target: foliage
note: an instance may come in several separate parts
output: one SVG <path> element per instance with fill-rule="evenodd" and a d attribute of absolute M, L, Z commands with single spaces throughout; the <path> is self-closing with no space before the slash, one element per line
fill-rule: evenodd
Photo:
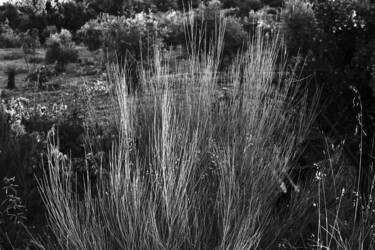
<path fill-rule="evenodd" d="M 26 213 L 26 208 L 23 204 L 19 195 L 18 194 L 18 185 L 14 184 L 15 178 L 7 178 L 5 177 L 3 181 L 4 182 L 1 191 L 5 193 L 4 199 L 2 201 L 0 205 L 0 246 L 8 248 L 20 247 L 24 242 L 26 234 L 26 227 L 24 223 L 26 219 L 25 215 Z M 0 195 L 1 198 L 4 195 Z"/>
<path fill-rule="evenodd" d="M 290 55 L 295 55 L 299 52 L 300 56 L 290 58 L 293 60 L 301 60 L 301 55 L 305 60 L 304 66 L 300 71 L 307 79 L 313 75 L 314 82 L 323 87 L 322 96 L 322 107 L 324 105 L 324 111 L 319 119 L 320 128 L 328 133 L 334 132 L 336 141 L 342 141 L 345 134 L 346 141 L 345 145 L 353 154 L 346 153 L 352 164 L 361 169 L 362 181 L 360 192 L 362 196 L 367 196 L 366 185 L 367 177 L 372 176 L 370 167 L 373 161 L 370 157 L 373 137 L 373 109 L 375 98 L 372 86 L 373 79 L 374 59 L 373 49 L 375 38 L 374 16 L 375 8 L 360 1 L 342 0 L 338 1 L 316 1 L 312 6 L 308 3 L 294 2 L 287 3 L 287 7 L 284 13 L 284 27 L 286 31 L 286 41 Z M 358 105 L 353 105 L 356 91 L 360 95 L 363 108 L 361 118 L 361 123 L 366 134 L 362 141 L 362 150 L 354 146 L 358 140 L 356 133 L 357 129 Z M 362 155 L 361 150 L 367 153 Z M 290 18 L 293 22 L 286 21 Z"/>
<path fill-rule="evenodd" d="M 61 3 L 61 16 L 62 14 L 61 23 L 61 27 L 70 31 L 75 35 L 76 31 L 88 21 L 96 16 L 96 13 L 92 11 L 86 3 L 82 2 L 78 2 L 68 1 L 70 2 L 65 2 Z"/>
<path fill-rule="evenodd" d="M 26 81 L 33 83 L 38 83 L 38 88 L 41 89 L 43 88 L 43 83 L 45 83 L 55 76 L 59 75 L 59 71 L 54 67 L 43 66 L 39 68 L 28 74 L 25 80 Z"/>
<path fill-rule="evenodd" d="M 254 11 L 250 11 L 249 15 L 242 18 L 241 21 L 244 30 L 252 37 L 256 34 L 256 30 L 260 28 L 264 33 L 265 36 L 270 36 L 279 35 L 280 31 L 280 13 L 275 12 L 277 13 L 276 14 L 272 13 L 272 14 L 269 13 L 270 9 L 266 8 L 264 8 L 260 10 L 255 12 Z"/>
<path fill-rule="evenodd" d="M 45 28 L 42 32 L 41 35 L 43 41 L 45 41 L 53 34 L 57 34 L 58 32 L 58 28 L 54 25 L 50 25 L 46 27 Z"/>
<path fill-rule="evenodd" d="M 282 12 L 282 23 L 284 32 L 284 36 L 288 51 L 291 56 L 296 56 L 299 52 L 303 55 L 307 54 L 308 50 L 313 48 L 314 43 L 317 39 L 316 35 L 317 31 L 317 23 L 313 9 L 311 4 L 307 1 L 290 0 L 285 3 L 285 8 Z"/>
<path fill-rule="evenodd" d="M 103 14 L 95 20 L 92 20 L 83 26 L 78 33 L 91 49 L 97 48 L 100 42 L 105 53 L 105 62 L 118 62 L 122 65 L 127 64 L 128 71 L 132 72 L 133 86 L 131 91 L 138 89 L 139 78 L 138 73 L 140 67 L 150 67 L 144 63 L 154 56 L 155 48 L 159 46 L 163 46 L 163 38 L 168 36 L 170 31 L 167 27 L 159 25 L 158 21 L 158 17 L 152 14 L 146 14 L 142 12 L 138 14 L 133 18 L 128 18 L 124 16 L 119 17 Z"/>
<path fill-rule="evenodd" d="M 75 45 L 72 39 L 71 33 L 67 30 L 63 30 L 58 34 L 52 34 L 47 41 L 46 62 L 51 63 L 57 62 L 57 70 L 62 72 L 65 71 L 66 67 L 68 63 L 76 62 L 78 59 L 78 51 L 75 47 Z"/>
<path fill-rule="evenodd" d="M 200 5 L 200 7 L 193 12 L 193 23 L 187 22 L 186 27 L 187 34 L 192 43 L 196 43 L 192 46 L 197 50 L 208 52 L 211 40 L 220 40 L 219 36 L 224 35 L 222 57 L 228 61 L 230 61 L 236 56 L 240 49 L 246 47 L 245 42 L 247 38 L 247 34 L 243 29 L 240 19 L 229 15 L 231 11 L 230 9 L 222 10 L 222 4 L 218 0 L 208 1 L 207 5 Z M 225 28 L 219 31 L 219 27 Z"/>
<path fill-rule="evenodd" d="M 163 36 L 163 41 L 167 46 L 175 46 L 181 44 L 185 44 L 185 30 L 184 23 L 186 19 L 186 15 L 180 11 L 171 10 L 164 13 L 162 13 L 156 14 L 157 19 L 159 27 L 163 27 L 168 30 L 168 34 Z"/>
<path fill-rule="evenodd" d="M 20 47 L 21 45 L 21 41 L 19 35 L 9 26 L 9 22 L 7 21 L 3 22 L 5 23 L 0 23 L 0 47 L 5 48 L 9 48 Z"/>
<path fill-rule="evenodd" d="M 165 12 L 173 10 L 177 10 L 178 5 L 176 0 L 152 0 L 152 4 L 156 6 L 157 11 Z"/>
<path fill-rule="evenodd" d="M 78 126 L 77 123 L 82 124 L 81 120 L 73 119 L 72 112 L 67 110 L 67 106 L 63 104 L 53 104 L 44 106 L 39 104 L 32 107 L 28 99 L 20 98 L 4 101 L 0 105 L 0 164 L 2 167 L 0 170 L 0 175 L 2 179 L 9 176 L 15 176 L 15 182 L 13 186 L 18 184 L 17 191 L 18 195 L 11 194 L 13 189 L 8 189 L 9 197 L 0 192 L 0 200 L 5 202 L 1 205 L 0 224 L 0 239 L 6 239 L 1 246 L 8 246 L 8 242 L 13 243 L 13 246 L 24 250 L 29 243 L 31 237 L 30 233 L 36 233 L 36 237 L 42 236 L 45 224 L 44 207 L 38 192 L 37 179 L 41 181 L 43 170 L 46 165 L 46 132 L 55 124 L 59 129 L 60 145 L 61 149 L 75 157 L 79 156 L 83 158 L 81 134 L 84 132 L 82 125 Z M 28 218 L 24 223 L 29 231 L 22 230 L 23 228 L 21 224 L 14 224 L 8 219 L 17 212 L 19 216 L 24 216 Z M 18 204 L 28 208 L 18 211 L 13 209 Z M 9 238 L 4 238 L 1 232 L 7 233 Z M 8 207 L 10 214 L 4 213 L 4 209 Z M 21 198 L 22 204 L 18 203 Z"/>
<path fill-rule="evenodd" d="M 239 0 L 232 1 L 234 0 L 225 0 L 221 1 L 223 4 L 223 8 L 235 8 L 236 10 L 236 15 L 240 17 L 244 17 L 249 15 L 250 11 L 256 11 L 260 10 L 263 6 L 263 5 L 262 1 L 258 0 L 247 0 L 243 1 Z"/>
<path fill-rule="evenodd" d="M 91 52 L 97 50 L 102 47 L 103 42 L 103 38 L 102 29 L 100 22 L 100 19 L 93 19 L 83 25 L 78 31 L 77 34 L 78 39 L 84 43 L 88 48 Z"/>
<path fill-rule="evenodd" d="M 261 0 L 261 1 L 264 5 L 268 5 L 269 7 L 278 8 L 283 6 L 284 1 L 282 0 Z"/>
<path fill-rule="evenodd" d="M 38 34 L 38 30 L 34 29 L 32 30 L 28 30 L 27 32 L 19 34 L 22 45 L 21 46 L 25 54 L 25 55 L 30 54 L 35 54 L 37 48 L 40 46 L 40 42 Z"/>
<path fill-rule="evenodd" d="M 97 13 L 107 13 L 111 15 L 120 16 L 125 16 L 130 17 L 134 15 L 136 13 L 147 11 L 152 8 L 150 1 L 123 0 L 113 0 L 109 1 L 103 0 L 89 0 L 88 3 L 88 7 L 93 9 Z"/>
<path fill-rule="evenodd" d="M 0 23 L 2 23 L 8 21 L 11 28 L 16 29 L 20 21 L 20 16 L 17 7 L 9 2 L 10 3 L 6 3 L 1 6 L 0 7 Z"/>

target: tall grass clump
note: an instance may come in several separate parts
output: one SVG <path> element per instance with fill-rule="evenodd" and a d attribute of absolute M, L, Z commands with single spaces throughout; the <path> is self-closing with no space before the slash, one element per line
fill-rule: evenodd
<path fill-rule="evenodd" d="M 219 78 L 217 73 L 221 57 L 225 20 L 219 19 L 215 36 L 208 47 L 190 49 L 191 53 L 187 63 L 175 68 L 179 70 L 171 74 L 165 59 L 166 55 L 156 49 L 153 61 L 152 73 L 144 71 L 140 77 L 143 93 L 132 94 L 127 90 L 128 70 L 115 65 L 109 65 L 109 82 L 115 89 L 115 104 L 112 121 L 117 124 L 119 136 L 113 143 L 108 166 L 102 165 L 97 174 L 97 183 L 93 183 L 88 174 L 84 182 L 86 192 L 82 195 L 75 191 L 74 181 L 75 175 L 68 158 L 59 152 L 58 145 L 51 140 L 49 154 L 49 164 L 46 177 L 40 187 L 48 212 L 49 223 L 52 233 L 57 240 L 52 248 L 69 249 L 255 249 L 266 244 L 261 240 L 271 233 L 277 233 L 273 226 L 277 201 L 283 191 L 299 192 L 299 188 L 289 177 L 289 171 L 293 166 L 293 160 L 302 152 L 304 140 L 315 117 L 315 106 L 308 104 L 306 91 L 302 88 L 293 71 L 287 73 L 279 57 L 285 54 L 279 36 L 266 37 L 260 29 L 227 73 L 227 88 L 224 99 L 218 86 Z M 196 46 L 196 32 L 193 25 L 186 25 L 186 33 L 191 46 Z"/>

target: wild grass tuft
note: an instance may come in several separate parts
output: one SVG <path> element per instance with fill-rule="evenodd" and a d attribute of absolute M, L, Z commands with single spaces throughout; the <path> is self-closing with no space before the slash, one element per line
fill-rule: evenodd
<path fill-rule="evenodd" d="M 218 70 L 223 44 L 212 41 L 210 48 L 193 48 L 187 64 L 176 68 L 181 70 L 172 74 L 161 51 L 156 51 L 151 72 L 143 71 L 141 76 L 142 92 L 133 94 L 128 91 L 128 73 L 126 68 L 109 65 L 109 82 L 114 85 L 116 106 L 113 110 L 113 121 L 117 126 L 119 137 L 113 142 L 109 166 L 101 166 L 98 175 L 98 183 L 92 183 L 88 175 L 85 182 L 85 195 L 78 195 L 73 184 L 75 176 L 68 159 L 59 152 L 57 142 L 50 141 L 48 170 L 40 188 L 48 213 L 50 227 L 57 240 L 53 248 L 70 249 L 252 249 L 266 245 L 262 240 L 272 233 L 280 234 L 273 226 L 275 222 L 275 204 L 285 188 L 289 172 L 294 160 L 303 150 L 303 143 L 316 114 L 315 106 L 307 101 L 307 93 L 298 80 L 294 71 L 288 72 L 280 62 L 280 55 L 284 54 L 282 43 L 279 36 L 265 37 L 260 29 L 250 42 L 249 46 L 237 59 L 227 74 L 225 98 L 218 98 L 222 93 L 218 86 Z M 222 41 L 224 22 L 217 30 L 217 41 Z M 195 32 L 193 27 L 188 33 L 193 45 Z M 94 184 L 98 192 L 92 192 Z M 291 186 L 298 192 L 298 186 Z"/>

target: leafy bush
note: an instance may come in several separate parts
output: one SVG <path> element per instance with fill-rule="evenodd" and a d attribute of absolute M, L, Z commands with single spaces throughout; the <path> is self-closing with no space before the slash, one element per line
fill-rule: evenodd
<path fill-rule="evenodd" d="M 100 19 L 93 19 L 86 23 L 77 31 L 77 35 L 78 39 L 84 43 L 88 48 L 91 52 L 97 50 L 102 47 L 103 41 L 103 35 L 102 28 L 100 23 Z"/>
<path fill-rule="evenodd" d="M 53 34 L 59 33 L 58 32 L 58 30 L 56 26 L 54 25 L 50 25 L 48 26 L 42 31 L 41 36 L 43 41 L 45 41 Z"/>
<path fill-rule="evenodd" d="M 75 47 L 75 45 L 72 41 L 72 37 L 69 31 L 64 29 L 58 34 L 52 34 L 47 41 L 46 62 L 51 63 L 57 62 L 57 70 L 62 72 L 65 71 L 66 67 L 68 63 L 76 62 L 78 59 L 78 51 Z"/>
<path fill-rule="evenodd" d="M 0 5 L 0 23 L 3 22 L 9 22 L 10 27 L 11 27 L 14 29 L 16 29 L 20 21 L 20 17 L 19 12 L 16 6 L 16 5 L 13 4 L 9 2 L 8 3 L 4 3 L 1 7 Z"/>
<path fill-rule="evenodd" d="M 20 47 L 21 45 L 21 40 L 18 34 L 9 26 L 9 22 L 5 21 L 7 22 L 1 23 L 0 24 L 0 47 L 3 48 L 11 48 Z"/>
<path fill-rule="evenodd" d="M 0 191 L 5 193 L 4 198 L 0 204 L 0 246 L 8 248 L 13 248 L 16 246 L 21 246 L 27 235 L 26 232 L 26 227 L 24 223 L 26 219 L 25 215 L 26 213 L 26 208 L 23 204 L 22 200 L 18 194 L 18 185 L 14 184 L 15 178 L 10 178 L 4 177 L 3 182 L 1 186 L 3 186 Z M 0 194 L 0 198 L 4 195 Z"/>
<path fill-rule="evenodd" d="M 62 15 L 61 22 L 61 27 L 70 31 L 74 34 L 75 34 L 77 30 L 88 21 L 95 16 L 96 16 L 96 13 L 94 13 L 88 8 L 88 4 L 81 1 L 82 2 L 74 1 L 71 1 L 67 2 L 62 2 L 61 5 L 61 12 L 60 14 Z"/>
<path fill-rule="evenodd" d="M 158 13 L 157 15 L 158 25 L 167 29 L 168 29 L 168 31 L 167 35 L 163 37 L 163 39 L 164 43 L 168 46 L 174 46 L 182 44 L 185 44 L 185 31 L 184 24 L 186 17 L 186 15 L 180 11 L 172 10 L 171 10 L 164 13 Z"/>
<path fill-rule="evenodd" d="M 285 8 L 282 13 L 282 22 L 284 33 L 284 38 L 290 55 L 295 56 L 300 52 L 303 56 L 307 54 L 308 50 L 312 48 L 316 39 L 317 27 L 317 23 L 313 9 L 311 4 L 308 1 L 290 0 L 285 3 Z"/>
<path fill-rule="evenodd" d="M 128 18 L 124 16 L 112 16 L 107 14 L 103 14 L 95 20 L 92 20 L 83 26 L 79 32 L 78 32 L 90 49 L 97 49 L 100 43 L 105 54 L 104 58 L 105 62 L 118 62 L 122 65 L 127 65 L 127 69 L 132 73 L 133 86 L 128 89 L 132 91 L 139 88 L 139 68 L 144 67 L 149 67 L 146 62 L 153 57 L 156 47 L 163 46 L 163 38 L 168 36 L 170 30 L 166 27 L 161 27 L 158 23 L 159 18 L 151 13 L 147 14 L 143 13 L 136 14 L 134 18 Z"/>

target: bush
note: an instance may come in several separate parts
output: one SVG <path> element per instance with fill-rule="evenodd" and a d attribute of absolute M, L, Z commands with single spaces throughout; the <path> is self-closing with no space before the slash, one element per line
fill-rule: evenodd
<path fill-rule="evenodd" d="M 85 24 L 77 31 L 77 35 L 78 39 L 86 45 L 90 51 L 93 51 L 97 50 L 102 47 L 103 41 L 103 34 L 100 22 L 98 21 L 101 19 L 95 19 L 91 20 Z"/>
<path fill-rule="evenodd" d="M 7 21 L 3 23 L 0 23 L 0 47 L 3 48 L 13 48 L 20 47 L 21 45 L 21 40 L 18 34 L 10 27 L 8 22 Z"/>
<path fill-rule="evenodd" d="M 0 22 L 5 22 L 5 21 L 9 22 L 10 27 L 11 27 L 14 29 L 16 29 L 20 21 L 20 17 L 19 12 L 16 6 L 9 2 L 1 6 L 0 12 Z M 3 12 L 1 9 L 4 9 Z"/>
<path fill-rule="evenodd" d="M 51 63 L 57 62 L 57 70 L 62 72 L 66 70 L 67 63 L 72 63 L 78 61 L 78 51 L 75 47 L 75 45 L 72 41 L 72 37 L 69 31 L 64 29 L 58 34 L 52 34 L 47 41 L 46 62 Z"/>
<path fill-rule="evenodd" d="M 78 33 L 84 42 L 91 50 L 97 49 L 101 43 L 105 56 L 103 61 L 111 63 L 117 62 L 123 65 L 127 64 L 127 69 L 132 72 L 132 76 L 133 86 L 129 86 L 129 90 L 133 91 L 139 88 L 139 77 L 138 72 L 141 67 L 150 68 L 146 63 L 153 58 L 156 47 L 163 46 L 163 38 L 167 37 L 170 31 L 167 27 L 163 27 L 157 22 L 161 19 L 152 14 L 146 14 L 142 12 L 137 14 L 132 18 L 128 18 L 124 16 L 112 16 L 107 14 L 103 14 L 98 18 L 87 23 L 82 27 Z"/>
<path fill-rule="evenodd" d="M 303 55 L 307 54 L 308 50 L 312 48 L 315 40 L 316 40 L 317 26 L 317 22 L 315 16 L 312 6 L 308 1 L 290 0 L 286 2 L 285 8 L 282 13 L 282 22 L 284 33 L 284 38 L 289 52 L 293 57 L 299 53 Z"/>
<path fill-rule="evenodd" d="M 63 13 L 59 13 L 62 15 L 61 22 L 61 27 L 65 29 L 70 30 L 74 35 L 78 29 L 79 30 L 82 25 L 83 25 L 92 18 L 94 17 L 94 13 L 90 12 L 90 9 L 86 8 L 88 7 L 86 3 L 81 2 L 77 2 L 69 1 L 70 2 L 65 2 L 61 3 L 61 12 Z"/>
<path fill-rule="evenodd" d="M 168 46 L 174 46 L 182 44 L 185 44 L 185 36 L 184 21 L 186 17 L 185 14 L 184 14 L 180 11 L 178 11 L 173 10 L 163 13 L 158 13 L 157 19 L 158 21 L 158 25 L 160 25 L 160 27 L 163 27 L 168 30 L 168 31 L 167 35 L 163 37 L 164 43 Z"/>
<path fill-rule="evenodd" d="M 43 41 L 45 41 L 53 34 L 59 33 L 58 32 L 58 30 L 56 26 L 54 25 L 50 25 L 48 26 L 42 31 L 41 36 Z"/>

